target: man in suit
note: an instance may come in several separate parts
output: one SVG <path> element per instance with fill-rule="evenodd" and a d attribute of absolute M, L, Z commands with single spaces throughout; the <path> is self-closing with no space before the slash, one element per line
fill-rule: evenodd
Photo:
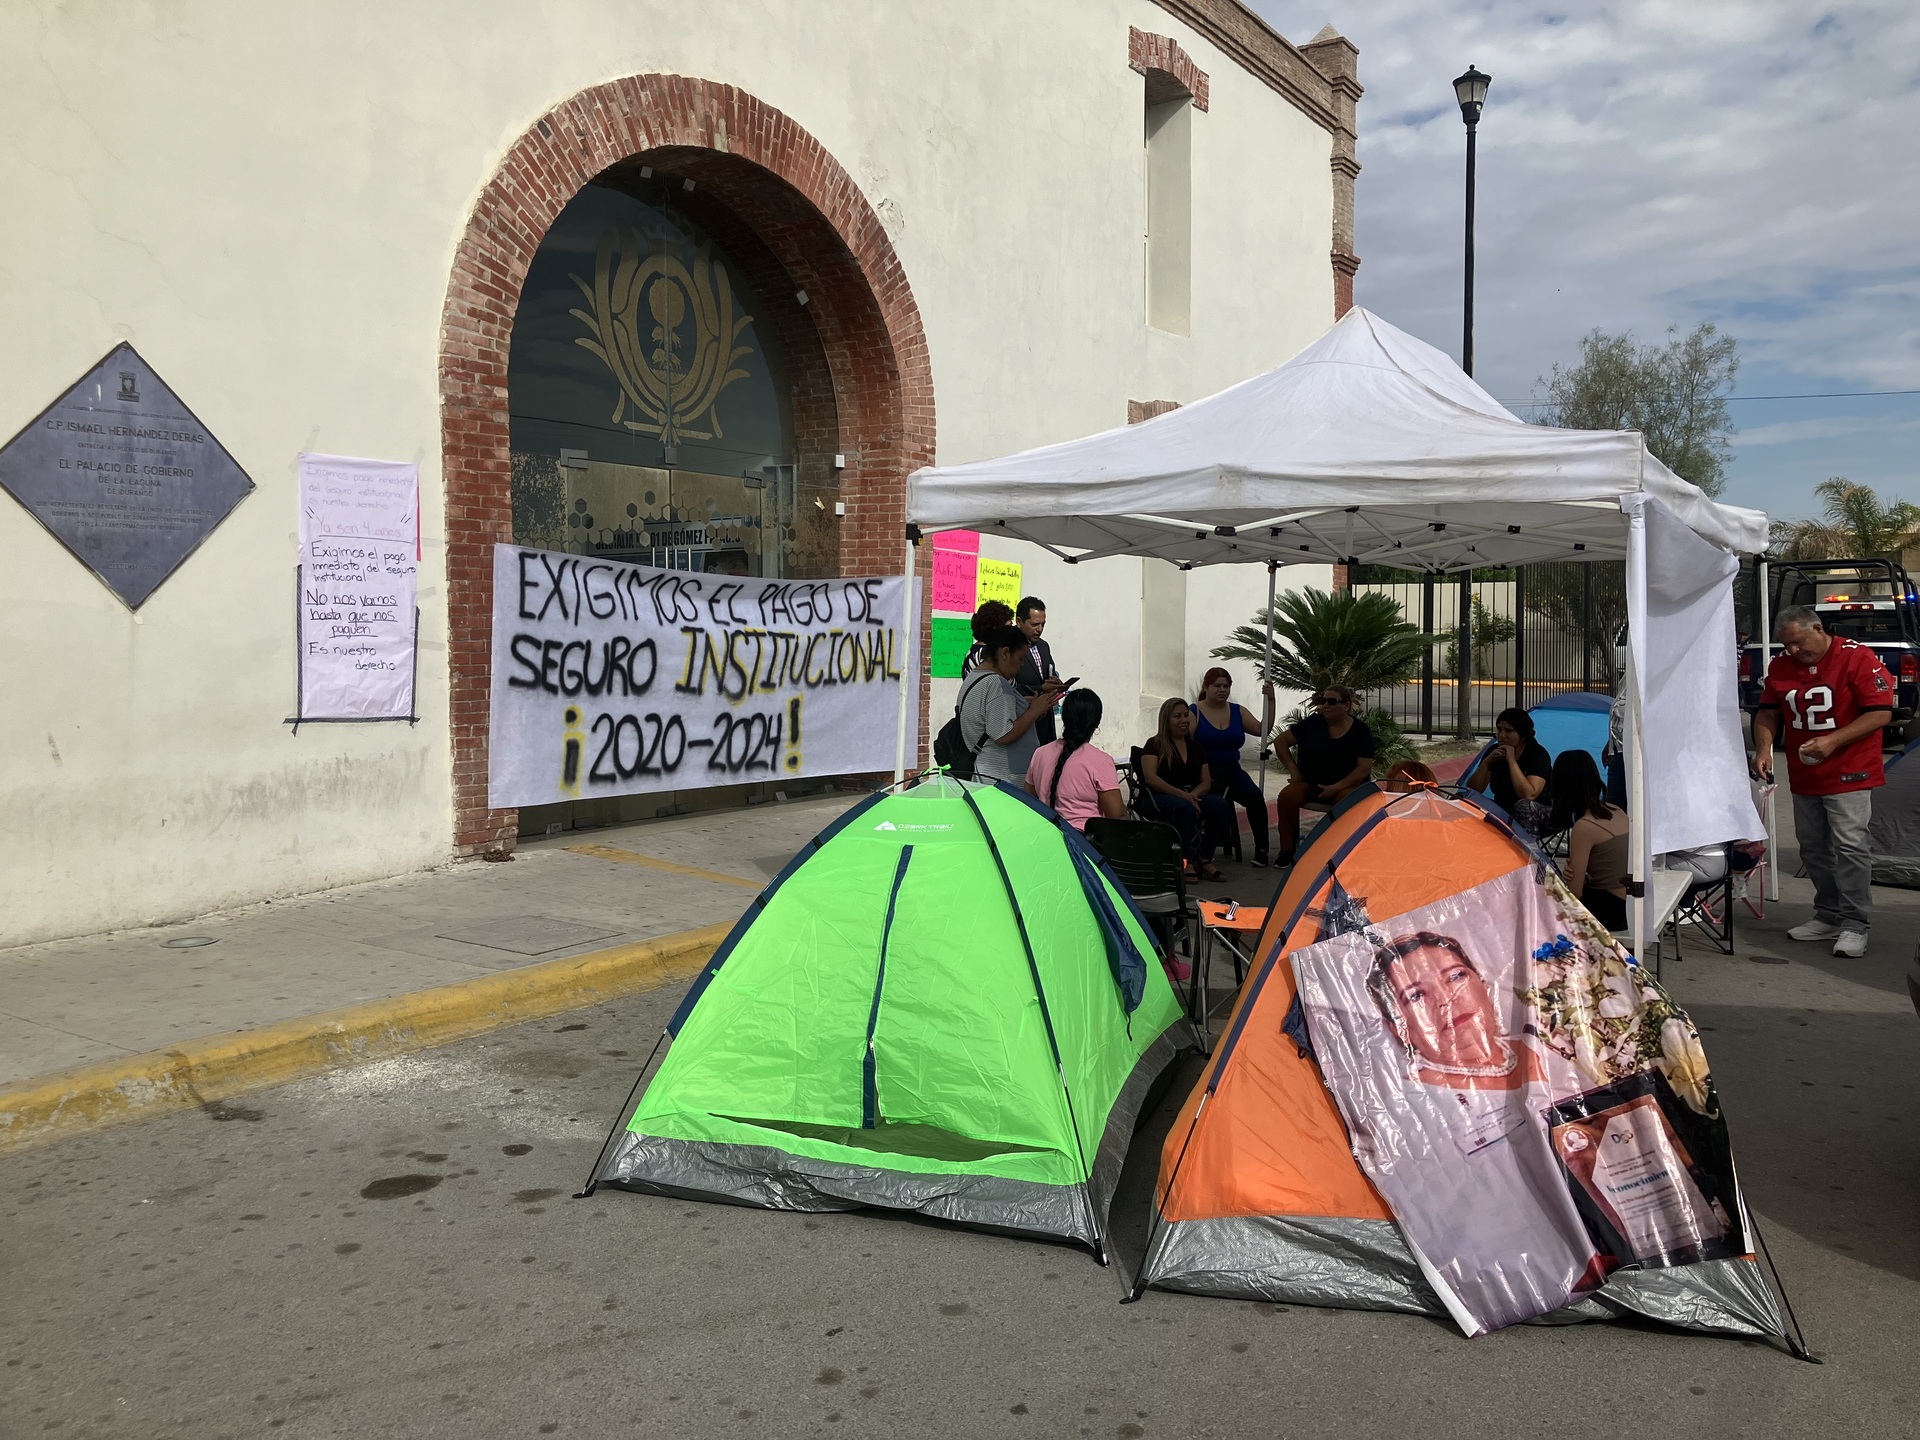
<path fill-rule="evenodd" d="M 1042 637 L 1046 623 L 1046 607 L 1040 598 L 1029 596 L 1019 600 L 1015 614 L 1015 625 L 1027 639 L 1028 649 L 1015 678 L 1016 687 L 1025 695 L 1035 695 L 1044 681 L 1059 677 L 1049 645 Z M 1049 710 L 1035 722 L 1034 731 L 1042 745 L 1057 738 L 1054 712 Z"/>

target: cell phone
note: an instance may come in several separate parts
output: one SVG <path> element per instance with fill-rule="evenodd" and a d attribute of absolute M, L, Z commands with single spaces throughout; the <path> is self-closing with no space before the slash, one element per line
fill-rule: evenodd
<path fill-rule="evenodd" d="M 1078 683 L 1081 677 L 1075 676 L 1063 681 L 1062 690 L 1068 690 Z"/>

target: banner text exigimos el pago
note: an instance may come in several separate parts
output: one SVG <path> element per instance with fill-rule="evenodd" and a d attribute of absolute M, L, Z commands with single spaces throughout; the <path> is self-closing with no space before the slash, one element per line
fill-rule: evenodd
<path fill-rule="evenodd" d="M 918 693 L 917 626 L 909 580 L 903 576 L 772 579 L 660 569 L 617 561 L 502 545 L 495 546 L 488 803 L 501 808 L 753 781 L 892 770 L 901 704 Z"/>

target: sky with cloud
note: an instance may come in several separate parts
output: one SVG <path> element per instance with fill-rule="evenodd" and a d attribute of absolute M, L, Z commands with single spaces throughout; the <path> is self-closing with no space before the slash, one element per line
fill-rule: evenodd
<path fill-rule="evenodd" d="M 1551 366 L 1576 359 L 1579 336 L 1596 327 L 1658 341 L 1667 328 L 1711 321 L 1739 341 L 1742 369 L 1731 411 L 1740 428 L 1724 498 L 1790 517 L 1812 513 L 1815 483 L 1837 473 L 1920 503 L 1920 394 L 1804 401 L 1761 398 L 1838 391 L 1920 390 L 1920 5 L 1871 1 L 1828 7 L 1777 0 L 1674 0 L 1545 5 L 1518 0 L 1343 0 L 1249 0 L 1255 11 L 1297 44 L 1330 22 L 1360 48 L 1360 106 L 1356 300 L 1458 356 L 1464 132 L 1450 82 L 1472 62 L 1494 78 L 1479 131 L 1476 375 L 1501 400 L 1528 401 Z"/>

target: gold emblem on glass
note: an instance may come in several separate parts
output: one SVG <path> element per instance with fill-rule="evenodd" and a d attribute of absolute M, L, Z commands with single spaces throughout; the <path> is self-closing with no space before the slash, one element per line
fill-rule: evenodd
<path fill-rule="evenodd" d="M 600 357 L 621 387 L 611 419 L 635 432 L 659 436 L 663 444 L 725 437 L 715 405 L 723 390 L 748 374 L 735 363 L 753 352 L 751 346 L 736 343 L 753 318 L 737 315 L 727 270 L 713 259 L 709 246 L 699 245 L 689 262 L 664 248 L 642 255 L 637 234 L 624 224 L 603 232 L 598 242 L 593 283 L 570 274 L 593 308 L 570 310 L 592 333 L 574 342 Z M 642 307 L 652 322 L 642 339 Z"/>

